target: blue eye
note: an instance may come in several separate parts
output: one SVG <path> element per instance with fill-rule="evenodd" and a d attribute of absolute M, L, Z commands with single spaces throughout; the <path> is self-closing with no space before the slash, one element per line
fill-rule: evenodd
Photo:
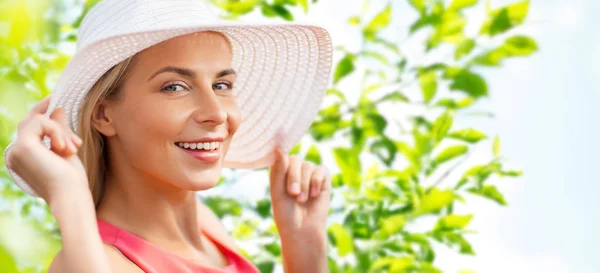
<path fill-rule="evenodd" d="M 183 85 L 175 83 L 173 84 L 168 85 L 161 90 L 165 91 L 170 92 L 184 91 L 186 89 Z M 178 89 L 175 87 L 180 87 L 184 89 Z"/>

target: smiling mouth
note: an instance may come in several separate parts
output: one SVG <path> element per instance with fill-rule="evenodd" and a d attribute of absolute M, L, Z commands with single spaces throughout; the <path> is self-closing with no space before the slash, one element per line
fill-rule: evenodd
<path fill-rule="evenodd" d="M 206 142 L 194 143 L 180 142 L 176 142 L 175 145 L 183 149 L 191 151 L 214 151 L 219 150 L 220 146 L 221 146 L 221 142 Z"/>
<path fill-rule="evenodd" d="M 214 142 L 192 143 L 188 143 L 178 142 L 174 144 L 183 151 L 194 158 L 207 163 L 216 163 L 220 158 L 220 148 L 222 144 L 221 142 Z"/>

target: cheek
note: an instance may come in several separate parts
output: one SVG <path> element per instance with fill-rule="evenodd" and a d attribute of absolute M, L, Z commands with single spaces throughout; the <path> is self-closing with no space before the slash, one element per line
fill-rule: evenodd
<path fill-rule="evenodd" d="M 234 102 L 226 109 L 228 117 L 227 119 L 229 132 L 232 137 L 239 127 L 241 123 L 242 118 L 241 111 L 237 103 Z"/>
<path fill-rule="evenodd" d="M 179 132 L 182 122 L 182 118 L 177 115 L 181 115 L 181 111 L 174 111 L 174 109 L 170 109 L 169 104 L 163 103 L 146 102 L 139 102 L 134 104 L 121 114 L 122 121 L 119 125 L 118 132 L 120 140 L 133 155 L 146 155 L 149 159 L 157 155 L 165 156 L 166 152 Z"/>
<path fill-rule="evenodd" d="M 232 100 L 232 101 L 225 104 L 224 105 L 225 110 L 227 114 L 227 118 L 228 130 L 229 137 L 227 139 L 227 145 L 226 147 L 228 148 L 231 141 L 231 139 L 240 126 L 242 119 L 241 109 L 240 108 L 236 102 Z"/>

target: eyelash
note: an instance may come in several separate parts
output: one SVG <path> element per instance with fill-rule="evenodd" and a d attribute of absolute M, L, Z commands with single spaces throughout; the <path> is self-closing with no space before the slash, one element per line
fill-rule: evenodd
<path fill-rule="evenodd" d="M 163 90 L 160 90 L 168 93 L 173 92 L 178 92 L 176 91 L 168 91 L 165 89 L 174 86 L 180 86 L 184 88 L 190 90 L 183 85 L 184 84 L 176 83 L 172 83 L 161 89 Z M 217 89 L 220 90 L 231 90 L 233 89 L 233 85 L 231 83 L 227 82 L 218 82 L 212 85 L 214 90 L 214 86 L 221 84 L 224 84 L 228 87 L 225 89 Z M 217 91 L 216 89 L 215 91 Z"/>

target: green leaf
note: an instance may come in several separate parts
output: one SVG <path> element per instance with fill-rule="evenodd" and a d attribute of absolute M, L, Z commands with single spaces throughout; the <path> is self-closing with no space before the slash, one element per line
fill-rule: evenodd
<path fill-rule="evenodd" d="M 416 216 L 430 213 L 434 213 L 439 211 L 443 208 L 451 204 L 454 198 L 454 193 L 450 190 L 441 190 L 434 188 L 429 192 L 427 193 L 421 198 L 418 210 L 414 212 Z"/>
<path fill-rule="evenodd" d="M 440 240 L 445 243 L 450 247 L 457 246 L 459 247 L 459 252 L 463 254 L 473 255 L 475 254 L 472 247 L 468 241 L 464 238 L 464 236 L 458 233 L 448 232 L 441 232 L 441 234 L 437 234 L 433 236 L 437 238 L 436 239 Z"/>
<path fill-rule="evenodd" d="M 454 99 L 448 98 L 444 98 L 437 101 L 436 106 L 440 106 L 445 107 L 449 109 L 460 109 L 465 108 L 472 105 L 474 101 L 474 99 L 470 97 L 467 97 L 459 101 L 455 101 Z"/>
<path fill-rule="evenodd" d="M 322 164 L 321 163 L 321 157 L 320 153 L 318 149 L 315 145 L 312 145 L 307 152 L 306 157 L 305 155 L 305 160 L 312 162 L 318 165 Z"/>
<path fill-rule="evenodd" d="M 334 83 L 338 82 L 343 78 L 353 72 L 355 69 L 353 61 L 354 59 L 354 55 L 350 54 L 346 54 L 344 58 L 343 57 L 337 65 L 334 76 Z"/>
<path fill-rule="evenodd" d="M 452 132 L 447 136 L 454 139 L 456 139 L 461 140 L 472 144 L 480 141 L 488 137 L 483 133 L 475 129 L 471 128 L 467 128 Z"/>
<path fill-rule="evenodd" d="M 387 94 L 379 99 L 378 102 L 383 102 L 387 101 L 392 102 L 409 102 L 409 98 L 405 95 L 399 91 L 397 91 Z"/>
<path fill-rule="evenodd" d="M 338 256 L 343 257 L 350 253 L 354 251 L 353 239 L 347 230 L 341 225 L 336 223 L 329 226 L 328 231 L 329 237 L 334 239 L 334 245 L 338 248 Z"/>
<path fill-rule="evenodd" d="M 253 219 L 247 219 L 237 224 L 232 231 L 232 236 L 237 239 L 248 239 L 254 237 L 255 237 L 255 232 L 257 228 L 259 223 L 257 220 Z"/>
<path fill-rule="evenodd" d="M 440 164 L 460 156 L 466 154 L 468 150 L 468 146 L 464 145 L 454 145 L 456 146 L 451 146 L 446 148 L 435 157 L 434 161 L 438 164 Z"/>
<path fill-rule="evenodd" d="M 0 268 L 2 268 L 3 272 L 20 272 L 17 266 L 16 262 L 10 253 L 1 246 L 0 247 Z"/>
<path fill-rule="evenodd" d="M 380 219 L 380 228 L 379 233 L 380 239 L 385 239 L 390 237 L 390 236 L 402 231 L 406 222 L 406 217 L 402 215 L 393 215 L 391 216 L 386 218 Z"/>
<path fill-rule="evenodd" d="M 508 38 L 503 45 L 487 52 L 482 53 L 472 60 L 472 63 L 487 66 L 499 66 L 504 59 L 512 57 L 528 56 L 537 51 L 538 49 L 537 43 L 531 38 L 526 36 L 517 35 L 512 37 Z"/>
<path fill-rule="evenodd" d="M 458 10 L 475 5 L 478 1 L 479 0 L 452 0 L 448 8 L 450 10 Z"/>
<path fill-rule="evenodd" d="M 450 86 L 450 90 L 457 90 L 462 91 L 471 96 L 475 98 L 486 96 L 488 95 L 487 85 L 486 81 L 479 75 L 465 69 L 455 68 L 447 68 L 444 77 L 451 80 L 452 82 Z"/>
<path fill-rule="evenodd" d="M 390 4 L 388 4 L 385 9 L 375 16 L 367 25 L 362 32 L 367 40 L 373 40 L 378 32 L 389 24 L 391 17 L 392 8 Z"/>
<path fill-rule="evenodd" d="M 293 15 L 292 14 L 285 6 L 281 5 L 273 5 L 272 7 L 273 11 L 279 15 L 282 18 L 288 21 L 293 21 L 294 19 Z"/>
<path fill-rule="evenodd" d="M 301 147 L 301 143 L 296 144 L 294 147 L 293 147 L 289 153 L 291 155 L 295 155 L 299 154 Z"/>
<path fill-rule="evenodd" d="M 465 39 L 460 43 L 455 52 L 455 60 L 458 60 L 465 56 L 469 54 L 475 46 L 475 41 L 472 39 Z"/>
<path fill-rule="evenodd" d="M 394 160 L 397 152 L 397 148 L 395 143 L 386 137 L 382 137 L 382 138 L 376 141 L 371 144 L 371 150 L 379 159 L 383 161 L 386 166 L 390 167 Z"/>
<path fill-rule="evenodd" d="M 261 5 L 261 11 L 263 15 L 269 18 L 272 18 L 277 16 L 278 15 L 271 5 L 265 2 L 262 2 Z"/>
<path fill-rule="evenodd" d="M 274 269 L 275 265 L 274 262 L 270 261 L 265 261 L 257 264 L 257 267 L 261 273 L 272 273 Z"/>
<path fill-rule="evenodd" d="M 453 118 L 450 114 L 449 112 L 445 112 L 436 119 L 433 124 L 431 131 L 432 136 L 436 144 L 438 143 L 445 137 L 452 126 L 453 122 Z"/>
<path fill-rule="evenodd" d="M 333 151 L 335 160 L 341 171 L 343 181 L 347 185 L 354 188 L 359 188 L 361 181 L 361 164 L 358 157 L 359 157 L 358 153 L 355 150 L 346 148 L 335 148 Z"/>
<path fill-rule="evenodd" d="M 270 199 L 260 199 L 262 200 L 258 200 L 256 206 L 256 211 L 261 217 L 265 218 L 269 217 L 271 213 L 270 208 L 271 210 L 271 203 Z"/>
<path fill-rule="evenodd" d="M 437 80 L 436 73 L 433 71 L 428 71 L 430 72 L 426 72 L 419 75 L 419 81 L 421 86 L 423 97 L 425 102 L 428 102 L 434 97 L 437 90 Z"/>
<path fill-rule="evenodd" d="M 492 185 L 483 185 L 482 189 L 472 188 L 468 189 L 468 191 L 472 193 L 483 197 L 492 200 L 501 205 L 506 206 L 507 204 L 506 200 L 505 200 L 503 195 L 498 190 L 496 186 Z"/>
<path fill-rule="evenodd" d="M 351 25 L 359 25 L 361 21 L 359 16 L 352 16 L 348 19 L 348 23 Z"/>
<path fill-rule="evenodd" d="M 498 157 L 500 153 L 500 140 L 499 136 L 496 136 L 493 141 L 493 147 L 492 149 L 494 157 Z"/>
<path fill-rule="evenodd" d="M 393 42 L 386 40 L 385 39 L 380 37 L 376 37 L 373 41 L 374 42 L 382 45 L 387 49 L 391 51 L 397 55 L 401 55 L 401 53 L 398 47 L 398 45 Z"/>
<path fill-rule="evenodd" d="M 411 164 L 415 169 L 419 170 L 421 167 L 420 156 L 419 158 L 418 152 L 409 145 L 406 143 L 401 141 L 397 141 L 396 144 L 397 150 L 406 157 L 406 158 Z"/>
<path fill-rule="evenodd" d="M 410 5 L 422 14 L 424 14 L 426 9 L 425 2 L 425 0 L 409 0 Z"/>
<path fill-rule="evenodd" d="M 298 1 L 302 7 L 304 12 L 307 13 L 308 13 L 309 4 L 308 0 L 298 0 Z"/>
<path fill-rule="evenodd" d="M 244 0 L 240 1 L 228 1 L 224 3 L 219 5 L 221 8 L 230 13 L 235 17 L 241 15 L 246 14 L 252 11 L 259 4 L 259 0 Z"/>
<path fill-rule="evenodd" d="M 384 131 L 387 126 L 387 121 L 384 116 L 374 111 L 365 115 L 364 122 L 364 128 L 367 135 L 371 136 L 375 136 L 382 135 Z"/>
<path fill-rule="evenodd" d="M 211 196 L 203 198 L 202 202 L 210 208 L 219 218 L 221 218 L 226 215 L 240 216 L 242 211 L 240 203 L 236 200 L 232 198 L 227 198 L 215 196 Z"/>
<path fill-rule="evenodd" d="M 512 170 L 504 171 L 504 170 L 500 172 L 500 175 L 504 176 L 517 177 L 524 175 L 522 170 Z"/>
<path fill-rule="evenodd" d="M 460 215 L 453 214 L 445 216 L 444 216 L 439 219 L 435 226 L 434 231 L 445 231 L 458 229 L 462 229 L 468 225 L 468 224 L 471 220 L 473 216 L 474 215 Z"/>
<path fill-rule="evenodd" d="M 509 38 L 505 41 L 504 48 L 507 52 L 509 52 L 511 56 L 528 56 L 534 52 L 538 51 L 538 46 L 536 42 L 530 37 L 525 36 L 521 35 L 517 35 Z"/>
<path fill-rule="evenodd" d="M 360 54 L 366 57 L 374 58 L 380 62 L 385 65 L 389 65 L 389 62 L 387 57 L 380 53 L 373 51 L 364 51 Z"/>
<path fill-rule="evenodd" d="M 339 89 L 331 88 L 326 91 L 326 95 L 330 95 L 338 97 L 341 100 L 345 102 L 347 101 L 347 100 L 344 94 Z"/>
<path fill-rule="evenodd" d="M 529 7 L 529 0 L 515 3 L 499 9 L 495 10 L 490 13 L 490 17 L 484 22 L 481 28 L 480 33 L 492 36 L 503 33 L 520 24 L 523 23 L 527 15 Z"/>
<path fill-rule="evenodd" d="M 265 250 L 266 250 L 274 256 L 277 257 L 280 255 L 281 255 L 281 248 L 279 244 L 274 242 L 272 243 L 270 243 L 263 246 Z"/>

